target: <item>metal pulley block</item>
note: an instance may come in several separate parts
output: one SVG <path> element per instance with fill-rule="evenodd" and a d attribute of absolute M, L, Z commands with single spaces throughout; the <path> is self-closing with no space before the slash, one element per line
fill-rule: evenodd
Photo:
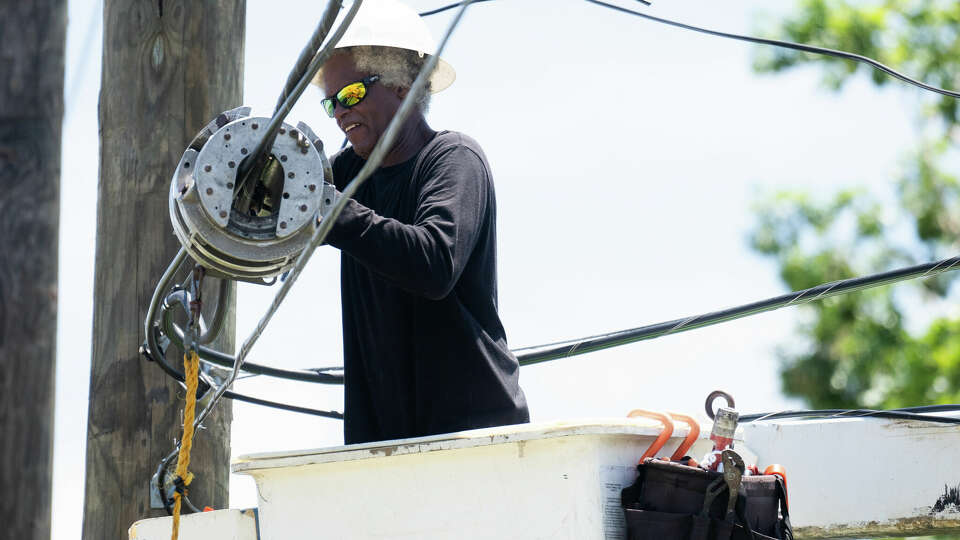
<path fill-rule="evenodd" d="M 270 123 L 270 118 L 249 116 L 250 108 L 240 107 L 221 114 L 200 131 L 185 151 L 173 176 L 169 198 L 170 217 L 176 235 L 191 257 L 213 274 L 234 279 L 255 281 L 279 274 L 291 265 L 309 242 L 317 220 L 328 214 L 336 202 L 332 171 L 320 141 L 306 124 L 300 123 L 295 127 L 282 124 L 262 172 L 240 189 L 236 175 L 245 159 L 249 159 Z"/>

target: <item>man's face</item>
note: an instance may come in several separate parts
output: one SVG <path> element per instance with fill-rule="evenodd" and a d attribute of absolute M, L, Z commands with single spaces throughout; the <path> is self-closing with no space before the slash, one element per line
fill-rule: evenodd
<path fill-rule="evenodd" d="M 367 87 L 366 96 L 361 102 L 348 109 L 336 102 L 334 116 L 339 127 L 346 135 L 356 153 L 364 159 L 368 158 L 375 145 L 385 131 L 390 121 L 400 106 L 405 90 L 394 90 L 378 82 Z M 346 54 L 337 54 L 325 63 L 322 74 L 325 97 L 333 98 L 337 92 L 345 86 L 358 81 L 373 74 L 357 71 L 350 56 Z"/>

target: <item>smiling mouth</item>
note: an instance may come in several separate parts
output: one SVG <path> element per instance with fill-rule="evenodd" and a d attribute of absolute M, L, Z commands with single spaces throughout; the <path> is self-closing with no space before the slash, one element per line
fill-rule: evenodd
<path fill-rule="evenodd" d="M 358 123 L 354 123 L 348 126 L 344 129 L 344 133 L 348 133 L 348 132 L 361 125 Z"/>

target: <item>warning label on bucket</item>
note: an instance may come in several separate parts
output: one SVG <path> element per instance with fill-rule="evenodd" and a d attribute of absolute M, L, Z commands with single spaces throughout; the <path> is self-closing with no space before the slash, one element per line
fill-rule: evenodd
<path fill-rule="evenodd" d="M 626 538 L 626 525 L 621 503 L 621 490 L 632 484 L 635 479 L 636 472 L 634 467 L 620 466 L 601 466 L 599 475 L 603 496 L 603 516 L 604 536 L 605 540 L 621 540 Z"/>

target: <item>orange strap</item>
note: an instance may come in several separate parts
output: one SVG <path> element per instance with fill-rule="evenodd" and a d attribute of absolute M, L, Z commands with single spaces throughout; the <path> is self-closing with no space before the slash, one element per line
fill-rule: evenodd
<path fill-rule="evenodd" d="M 689 426 L 689 431 L 685 439 L 671 456 L 671 460 L 676 461 L 681 459 L 695 442 L 699 436 L 700 432 L 700 425 L 690 416 L 674 412 L 667 413 L 675 420 L 679 420 L 685 423 Z"/>
<path fill-rule="evenodd" d="M 671 436 L 673 431 L 673 423 L 668 415 L 652 411 L 640 409 L 636 409 L 627 414 L 630 418 L 640 416 L 658 420 L 663 424 L 664 428 L 661 432 L 640 458 L 639 463 L 642 463 L 644 459 L 654 456 L 665 444 Z"/>

